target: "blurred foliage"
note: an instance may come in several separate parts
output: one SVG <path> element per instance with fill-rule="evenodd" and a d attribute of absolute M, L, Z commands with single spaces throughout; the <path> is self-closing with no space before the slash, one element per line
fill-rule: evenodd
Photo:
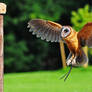
<path fill-rule="evenodd" d="M 37 41 L 35 45 L 38 46 L 37 50 L 35 47 L 35 54 L 31 54 L 33 53 L 28 54 L 28 50 L 29 52 L 26 42 L 24 40 L 20 41 L 16 41 L 15 36 L 15 35 L 11 33 L 7 35 L 6 34 L 5 41 L 5 46 L 6 44 L 5 49 L 5 64 L 4 62 L 5 66 L 5 72 L 13 72 L 17 71 L 15 72 L 25 71 L 34 70 L 32 69 L 36 70 L 41 69 L 41 60 L 44 56 L 45 58 L 46 53 L 48 50 L 46 48 L 47 45 L 44 43 L 38 42 Z M 38 45 L 40 44 L 41 46 Z M 39 53 L 40 51 L 40 55 Z M 44 50 L 41 50 L 42 49 Z"/>
<path fill-rule="evenodd" d="M 67 0 L 29 0 L 4 0 L 4 1 L 7 5 L 7 13 L 5 16 L 4 26 L 5 26 L 5 64 L 5 72 L 13 72 L 24 71 L 28 71 L 44 69 L 56 69 L 60 67 L 61 67 L 61 62 L 59 48 L 59 44 L 57 43 L 48 43 L 39 39 L 38 39 L 30 33 L 28 32 L 27 25 L 29 19 L 38 18 L 46 19 L 54 21 L 58 21 L 59 23 L 66 24 L 70 24 L 70 14 L 72 10 L 75 10 L 80 7 L 83 7 L 89 1 L 80 0 L 80 2 L 77 0 L 69 0 L 69 2 L 67 2 Z"/>
<path fill-rule="evenodd" d="M 77 12 L 73 11 L 72 10 L 72 14 L 71 21 L 75 30 L 80 31 L 85 24 L 89 22 L 92 22 L 92 9 L 91 11 L 92 8 L 88 5 L 87 5 L 83 8 L 79 8 Z M 92 47 L 91 49 L 90 47 L 88 53 L 89 51 L 88 55 L 89 53 L 89 61 L 92 61 Z M 91 63 L 92 65 L 92 62 L 88 62 Z"/>
<path fill-rule="evenodd" d="M 10 33 L 12 34 L 8 34 L 5 38 L 5 43 L 6 41 L 5 45 L 6 44 L 9 46 L 5 46 L 5 57 L 8 57 L 6 58 L 5 59 L 5 68 L 6 72 L 10 71 L 11 72 L 18 71 L 22 71 L 24 68 L 26 72 L 27 69 L 28 71 L 29 66 L 28 68 L 29 61 L 30 63 L 34 58 L 34 56 L 32 55 L 25 57 L 26 53 L 27 55 L 28 49 L 26 45 L 25 41 L 23 41 L 17 42 L 15 38 L 14 34 Z"/>
<path fill-rule="evenodd" d="M 78 31 L 87 23 L 90 22 L 92 22 L 92 12 L 90 7 L 88 6 L 90 5 L 87 5 L 83 8 L 79 8 L 77 12 L 73 11 L 72 12 L 71 22 L 72 22 L 74 28 Z"/>

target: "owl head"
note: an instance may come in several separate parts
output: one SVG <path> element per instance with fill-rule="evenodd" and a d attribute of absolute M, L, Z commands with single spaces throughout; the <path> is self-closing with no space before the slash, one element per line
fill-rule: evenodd
<path fill-rule="evenodd" d="M 61 37 L 64 38 L 65 38 L 71 34 L 71 28 L 67 26 L 63 26 L 61 30 Z"/>

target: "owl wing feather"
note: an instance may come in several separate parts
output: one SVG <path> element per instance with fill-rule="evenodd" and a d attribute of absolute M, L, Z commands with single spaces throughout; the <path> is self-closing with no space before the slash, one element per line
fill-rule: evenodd
<path fill-rule="evenodd" d="M 34 19 L 28 22 L 28 28 L 30 28 L 29 31 L 33 33 L 31 34 L 38 36 L 36 37 L 41 37 L 42 40 L 45 40 L 46 38 L 46 41 L 56 42 L 60 42 L 60 40 L 62 40 L 61 36 L 61 32 L 62 26 L 60 24 L 50 21 L 39 19 Z"/>
<path fill-rule="evenodd" d="M 91 47 L 92 47 L 92 22 L 90 22 L 84 25 L 84 26 L 78 34 L 78 39 L 82 47 L 83 46 L 88 45 L 86 46 Z"/>

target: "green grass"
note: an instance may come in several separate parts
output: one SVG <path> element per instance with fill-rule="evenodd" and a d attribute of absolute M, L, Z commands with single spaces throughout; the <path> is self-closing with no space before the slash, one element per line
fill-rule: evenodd
<path fill-rule="evenodd" d="M 64 80 L 59 80 L 59 77 L 64 74 L 70 69 L 68 67 L 68 69 L 53 71 L 43 71 L 35 72 L 21 73 L 5 74 L 4 79 L 4 92 L 92 92 L 92 67 L 89 67 L 85 69 L 83 68 L 77 68 L 73 69 L 69 77 L 66 81 L 65 83 Z"/>

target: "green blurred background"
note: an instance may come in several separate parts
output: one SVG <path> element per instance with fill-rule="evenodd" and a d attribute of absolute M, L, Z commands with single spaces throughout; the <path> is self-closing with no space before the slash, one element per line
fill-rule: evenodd
<path fill-rule="evenodd" d="M 78 31 L 88 22 L 92 22 L 92 0 L 3 0 L 0 2 L 5 2 L 7 5 L 7 12 L 4 18 L 4 46 L 5 44 L 4 51 L 4 58 L 5 86 L 5 92 L 26 92 L 39 92 L 43 91 L 50 92 L 57 92 L 55 91 L 61 92 L 59 91 L 65 92 L 69 90 L 70 88 L 69 92 L 92 92 L 92 82 L 91 84 L 92 76 L 92 70 L 91 66 L 92 62 L 92 51 L 91 47 L 88 51 L 89 61 L 90 68 L 89 66 L 87 70 L 83 68 L 80 68 L 74 69 L 71 75 L 71 79 L 67 81 L 69 83 L 68 84 L 61 81 L 56 77 L 58 77 L 64 73 L 65 73 L 65 70 L 61 70 L 62 66 L 59 43 L 48 43 L 39 39 L 38 39 L 29 32 L 27 28 L 27 24 L 30 19 L 40 18 L 42 19 L 54 21 L 59 23 L 63 25 L 69 25 L 71 26 Z M 65 49 L 66 57 L 68 56 L 69 52 L 69 51 L 66 45 L 65 44 Z M 85 85 L 90 84 L 90 86 L 84 86 L 85 83 Z M 24 72 L 22 73 L 15 73 L 17 72 Z M 73 85 L 73 91 L 71 85 Z M 81 84 L 82 82 L 83 86 L 79 84 Z M 50 70 L 55 70 L 53 71 Z M 81 79 L 84 78 L 83 80 Z M 50 88 L 51 85 L 51 90 Z"/>

